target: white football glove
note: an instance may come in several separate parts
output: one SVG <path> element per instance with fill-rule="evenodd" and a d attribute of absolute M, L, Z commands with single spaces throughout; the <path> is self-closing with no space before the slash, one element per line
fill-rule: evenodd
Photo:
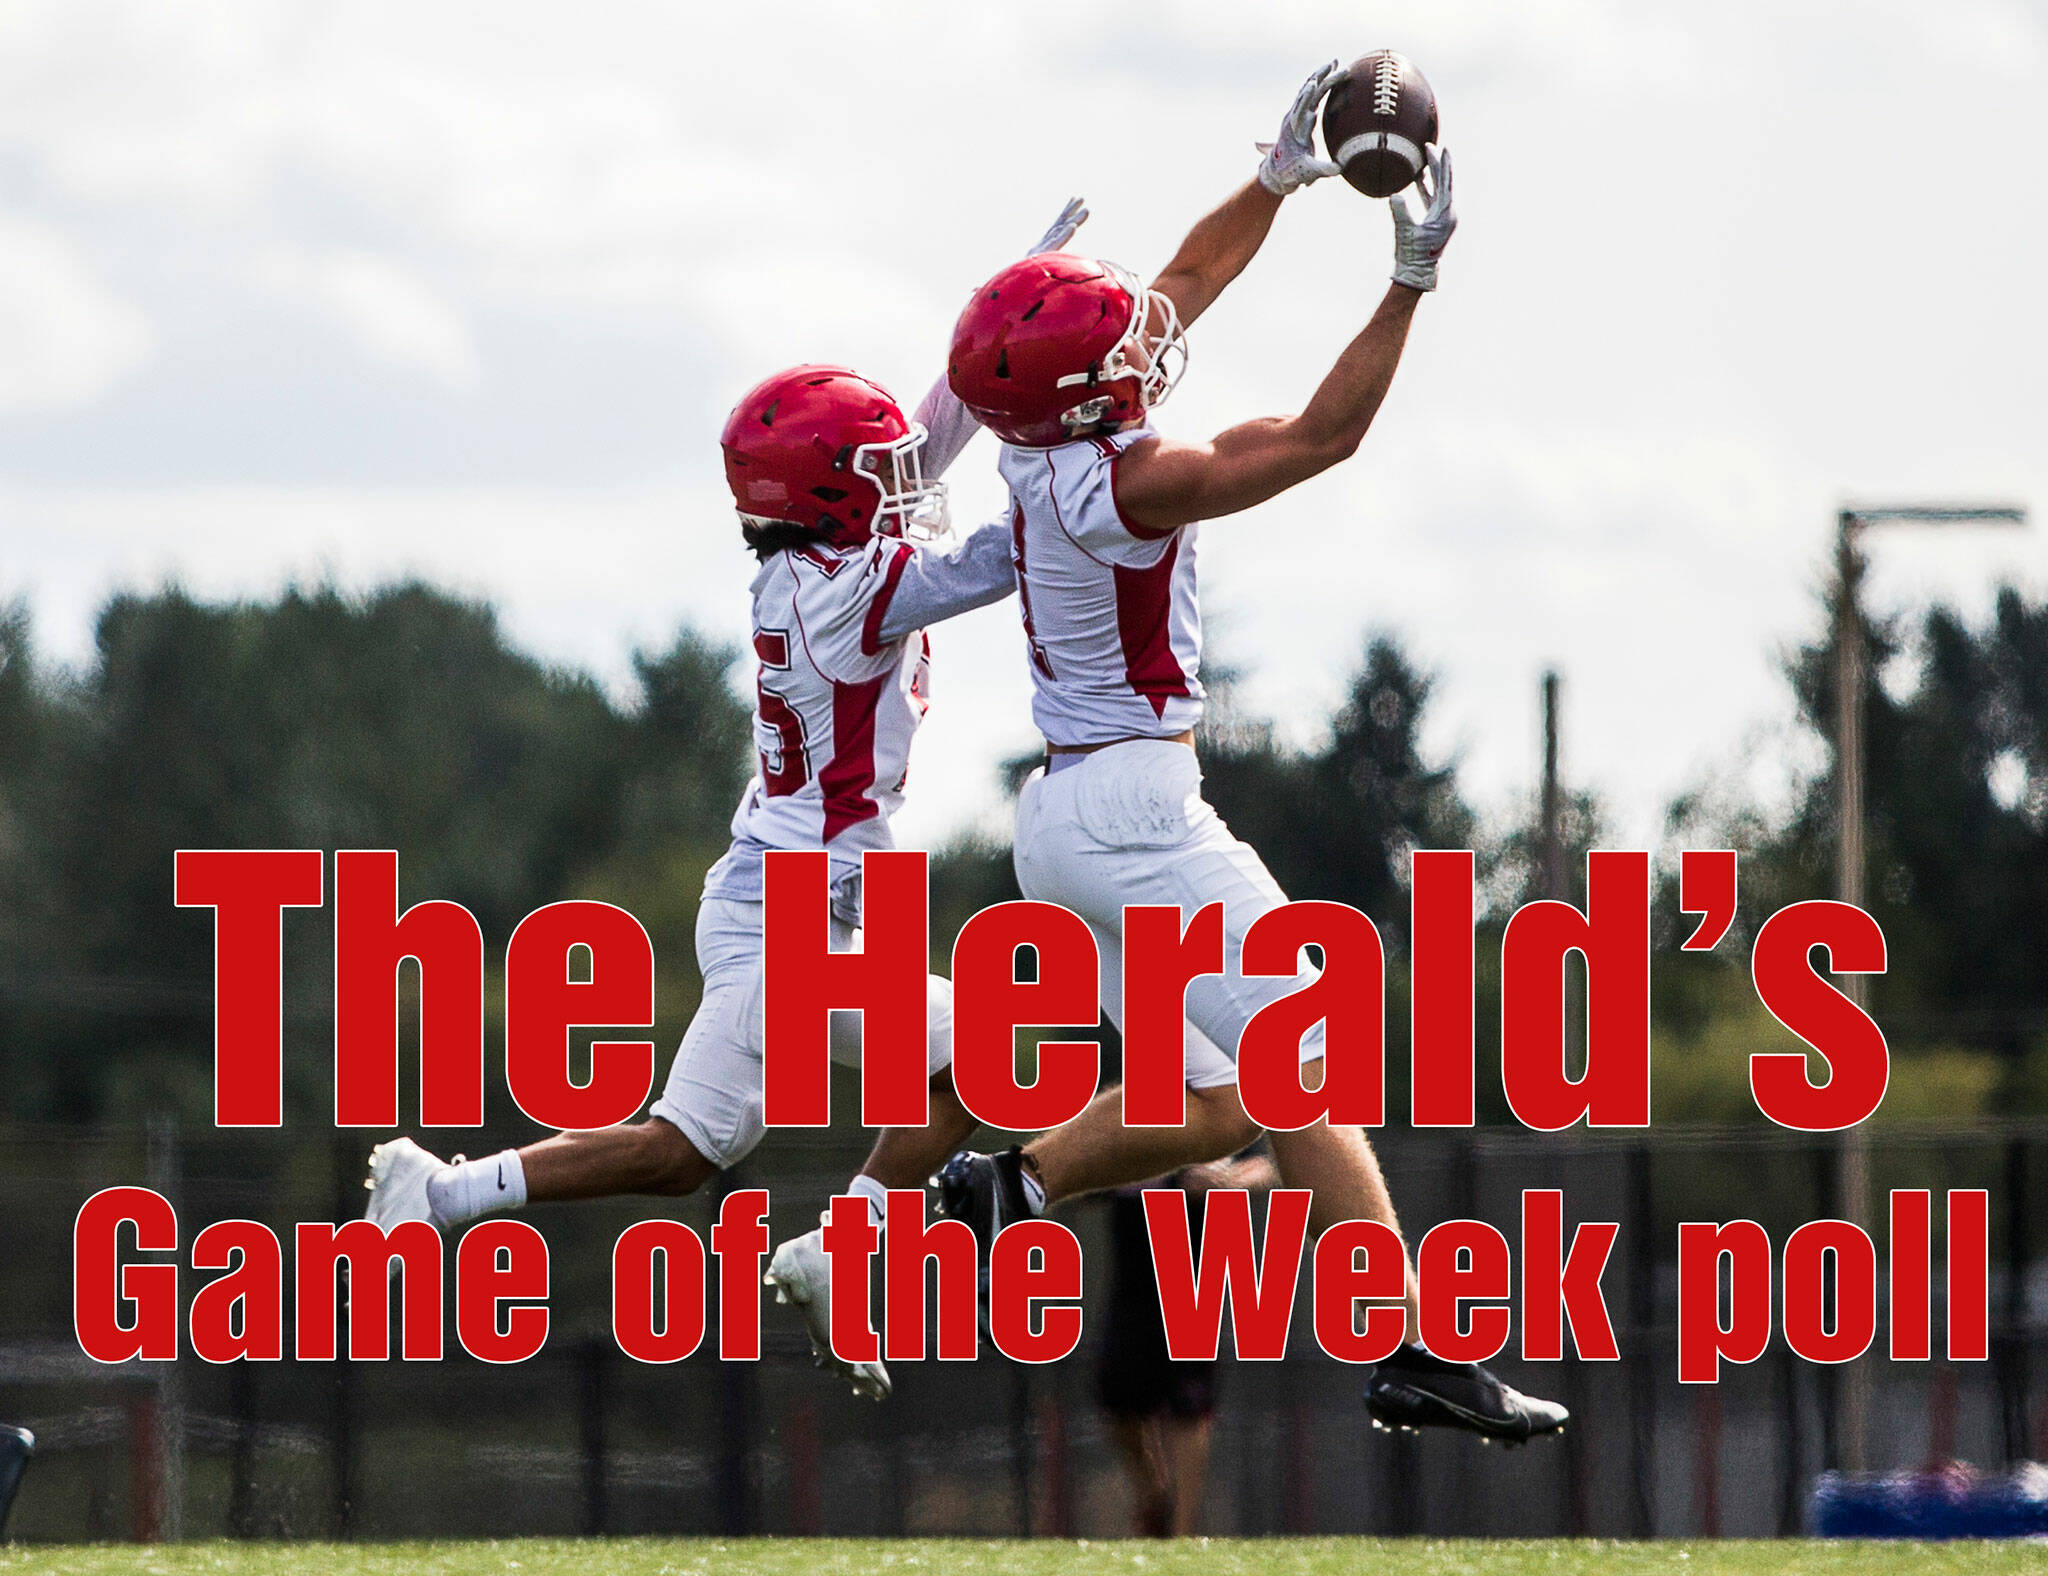
<path fill-rule="evenodd" d="M 1264 156 L 1258 171 L 1258 180 L 1269 192 L 1282 197 L 1313 181 L 1341 172 L 1338 164 L 1315 155 L 1314 144 L 1317 110 L 1341 74 L 1339 61 L 1333 60 L 1307 78 L 1284 119 L 1274 142 L 1254 144 Z"/>
<path fill-rule="evenodd" d="M 1090 216 L 1084 198 L 1078 196 L 1069 200 L 1051 226 L 1030 249 L 1027 255 L 1033 256 L 1062 250 Z"/>
<path fill-rule="evenodd" d="M 1452 165 L 1448 151 L 1433 146 L 1425 149 L 1425 173 L 1417 180 L 1417 188 L 1427 201 L 1426 210 L 1418 219 L 1410 208 L 1405 190 L 1389 199 L 1395 231 L 1395 265 L 1391 277 L 1394 282 L 1423 292 L 1436 289 L 1438 262 L 1456 227 L 1457 218 L 1453 201 Z"/>

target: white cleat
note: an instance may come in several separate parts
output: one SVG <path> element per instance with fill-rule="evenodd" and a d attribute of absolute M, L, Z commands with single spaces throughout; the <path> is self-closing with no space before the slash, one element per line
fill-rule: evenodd
<path fill-rule="evenodd" d="M 830 1343 L 830 1261 L 822 1246 L 821 1231 L 815 1230 L 779 1245 L 772 1257 L 763 1282 L 775 1288 L 777 1303 L 793 1306 L 804 1319 L 818 1367 L 830 1367 L 847 1380 L 856 1393 L 880 1402 L 890 1394 L 892 1386 L 885 1367 L 879 1362 L 848 1362 L 833 1354 Z"/>
<path fill-rule="evenodd" d="M 448 1225 L 433 1209 L 428 1193 L 428 1182 L 445 1164 L 409 1138 L 401 1138 L 373 1147 L 365 1187 L 370 1192 L 364 1218 L 388 1232 L 395 1224 L 415 1220 L 427 1222 L 442 1231 Z M 393 1256 L 388 1273 L 395 1278 L 400 1261 Z"/>

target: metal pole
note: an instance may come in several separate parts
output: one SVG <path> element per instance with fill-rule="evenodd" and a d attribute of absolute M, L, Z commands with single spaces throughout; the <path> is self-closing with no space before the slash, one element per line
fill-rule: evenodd
<path fill-rule="evenodd" d="M 2005 1407 L 2006 1453 L 2008 1464 L 2032 1458 L 2029 1356 L 2027 1344 L 2027 1145 L 2025 1137 L 2016 1135 L 2009 1141 L 2005 1159 L 2007 1293 L 2002 1348 L 2004 1373 L 2001 1389 Z"/>
<path fill-rule="evenodd" d="M 756 1531 L 751 1475 L 756 1417 L 753 1388 L 755 1363 L 721 1362 L 718 1366 L 717 1400 L 720 1435 L 716 1470 L 718 1528 L 725 1537 L 748 1537 Z M 742 1186 L 737 1171 L 720 1172 L 714 1184 L 712 1202 L 714 1213 L 721 1210 L 725 1197 Z M 715 1330 L 718 1314 L 716 1277 L 706 1277 L 706 1330 Z"/>
<path fill-rule="evenodd" d="M 1838 817 L 1837 884 L 1839 901 L 1861 909 L 1865 893 L 1863 705 L 1865 657 L 1858 595 L 1863 565 L 1856 543 L 1858 517 L 1847 509 L 1838 514 L 1836 624 L 1837 813 Z M 1867 1133 L 1860 1124 L 1843 1134 L 1839 1152 L 1839 1204 L 1847 1220 L 1869 1230 L 1869 1162 Z M 1850 1471 L 1864 1470 L 1870 1378 L 1866 1364 L 1854 1361 L 1842 1376 L 1842 1423 L 1843 1465 Z M 1859 1009 L 1868 1011 L 1868 977 L 1853 973 L 1841 981 L 1846 994 Z"/>
<path fill-rule="evenodd" d="M 1864 526 L 1887 523 L 2014 526 L 2026 523 L 2026 509 L 2015 505 L 1906 504 L 1844 507 L 1837 515 L 1836 658 L 1836 774 L 1838 829 L 1837 885 L 1840 902 L 1865 907 L 1866 876 L 1863 711 L 1867 663 L 1858 595 L 1864 566 L 1856 541 Z M 1839 1150 L 1839 1203 L 1845 1218 L 1868 1231 L 1871 1223 L 1869 1141 L 1861 1126 L 1844 1132 Z M 1871 1376 L 1868 1358 L 1850 1363 L 1842 1377 L 1842 1459 L 1849 1471 L 1865 1468 Z M 1842 981 L 1844 992 L 1858 1008 L 1868 1012 L 1869 990 L 1866 976 L 1851 974 Z"/>
<path fill-rule="evenodd" d="M 354 1538 L 358 1514 L 358 1426 L 355 1373 L 347 1300 L 337 1297 L 335 1307 L 337 1361 L 332 1364 L 329 1379 L 330 1500 L 334 1537 L 344 1541 Z M 345 1129 L 336 1131 L 332 1151 L 333 1220 L 338 1223 L 351 1219 L 360 1198 L 361 1155 L 357 1139 Z M 378 1288 L 376 1295 L 388 1295 L 387 1288 Z"/>
<path fill-rule="evenodd" d="M 1649 1350 L 1656 1349 L 1661 1356 L 1662 1332 L 1655 1330 L 1657 1249 L 1653 1240 L 1654 1225 L 1653 1154 L 1647 1143 L 1631 1147 L 1628 1158 L 1628 1181 L 1631 1260 L 1630 1319 L 1634 1339 L 1642 1349 L 1628 1367 L 1633 1535 L 1643 1539 L 1656 1536 L 1656 1483 L 1657 1404 Z"/>
<path fill-rule="evenodd" d="M 1540 817 L 1540 897 L 1563 902 L 1567 897 L 1561 817 L 1562 801 L 1559 766 L 1560 744 L 1560 676 L 1551 668 L 1542 677 L 1544 756 Z M 1587 1461 L 1585 1428 L 1568 1430 L 1564 1442 L 1566 1529 L 1572 1537 L 1585 1537 L 1590 1529 L 1590 1510 L 1586 1479 Z M 1574 1344 L 1572 1354 L 1566 1358 L 1563 1379 L 1569 1404 L 1575 1416 L 1584 1417 L 1587 1412 L 1585 1373 Z M 1567 1044 L 1578 1044 L 1579 998 L 1575 991 L 1570 998 Z"/>
<path fill-rule="evenodd" d="M 159 1496 L 156 1537 L 174 1541 L 182 1536 L 185 1482 L 184 1457 L 186 1420 L 181 1365 L 174 1361 L 155 1368 L 157 1392 L 156 1420 L 160 1434 L 154 1450 L 161 1469 L 157 1484 Z M 145 1167 L 150 1186 L 177 1207 L 183 1207 L 182 1170 L 176 1118 L 166 1114 L 156 1114 L 147 1122 Z"/>
<path fill-rule="evenodd" d="M 1857 602 L 1863 564 L 1855 544 L 1857 518 L 1846 510 L 1838 518 L 1836 611 L 1836 682 L 1838 854 L 1837 881 L 1839 901 L 1861 907 L 1864 892 L 1862 699 L 1864 658 L 1861 623 Z M 1850 976 L 1846 986 L 1852 995 L 1862 988 L 1862 976 Z"/>
<path fill-rule="evenodd" d="M 229 1376 L 230 1409 L 234 1423 L 229 1462 L 230 1474 L 228 1525 L 231 1536 L 248 1540 L 257 1537 L 255 1486 L 257 1415 L 255 1363 L 245 1360 L 233 1364 Z"/>
<path fill-rule="evenodd" d="M 1544 765 L 1541 799 L 1540 895 L 1546 899 L 1561 900 L 1566 896 L 1561 825 L 1561 795 L 1559 779 L 1559 676 L 1554 669 L 1543 674 Z"/>
<path fill-rule="evenodd" d="M 579 1441 L 581 1458 L 582 1530 L 586 1536 L 602 1536 L 608 1525 L 608 1471 L 606 1429 L 606 1376 L 608 1340 L 591 1335 L 578 1348 Z"/>

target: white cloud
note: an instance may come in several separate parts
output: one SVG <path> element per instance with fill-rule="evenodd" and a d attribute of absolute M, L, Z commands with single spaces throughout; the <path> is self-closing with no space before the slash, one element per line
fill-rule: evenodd
<path fill-rule="evenodd" d="M 1650 839 L 1667 797 L 1731 759 L 1798 764 L 1777 654 L 1812 628 L 1833 509 L 1844 495 L 1999 493 L 2048 503 L 2048 394 L 2031 349 L 2048 341 L 2048 193 L 2028 161 L 2048 140 L 2048 19 L 2024 1 L 1642 4 L 1637 0 L 1392 0 L 1368 19 L 1336 0 L 1250 8 L 1220 0 L 1125 12 L 1095 4 L 701 7 L 637 0 L 468 4 L 50 0 L 0 6 L 0 189 L 26 245 L 0 244 L 0 504 L 50 537 L 9 563 L 57 643 L 78 651 L 94 599 L 117 582 L 177 571 L 197 588 L 259 591 L 328 564 L 357 584 L 416 568 L 497 597 L 524 639 L 618 677 L 627 648 L 690 615 L 729 632 L 745 612 L 712 439 L 729 396 L 775 364 L 819 355 L 854 361 L 912 398 L 935 372 L 955 305 L 1079 187 L 1095 207 L 1085 245 L 1145 269 L 1235 180 L 1309 66 L 1390 42 L 1421 62 L 1442 98 L 1465 222 L 1365 453 L 1340 473 L 1205 535 L 1205 597 L 1256 701 L 1311 738 L 1371 627 L 1392 627 L 1441 678 L 1432 737 L 1461 753 L 1470 790 L 1503 805 L 1534 777 L 1536 674 L 1564 666 L 1571 770 L 1609 795 L 1627 836 Z M 1300 404 L 1377 297 L 1386 268 L 1386 216 L 1332 185 L 1291 202 L 1247 279 L 1195 328 L 1193 370 L 1160 425 L 1186 435 Z M 907 828 L 928 837 L 986 808 L 993 760 L 1031 737 L 1009 612 L 993 609 L 934 637 L 941 670 Z M 1978 605 L 1996 574 L 2042 584 L 2041 527 L 1993 546 L 1932 533 L 1873 538 L 1872 606 Z M 146 388 L 50 427 L 5 416 L 102 394 L 152 352 Z M 955 471 L 957 518 L 981 519 L 1000 492 L 983 443 Z M 1968 84 L 1967 126 L 1920 114 L 1929 80 Z M 6 485 L 9 468 L 46 478 L 60 449 L 73 467 L 33 496 Z M 402 374 L 352 380 L 348 357 Z"/>
<path fill-rule="evenodd" d="M 149 0 L 20 0 L 0 9 L 0 144 L 30 156 L 54 189 L 80 201 L 129 203 L 148 209 L 181 209 L 216 217 L 240 211 L 262 198 L 279 153 L 278 139 L 294 110 L 287 53 L 304 30 L 293 18 L 305 8 L 262 0 L 195 0 L 168 7 Z"/>
<path fill-rule="evenodd" d="M 479 374 L 478 355 L 461 315 L 415 275 L 388 259 L 358 252 L 307 254 L 276 247 L 257 260 L 256 277 L 263 286 L 279 296 L 311 308 L 341 328 L 371 361 L 429 376 L 457 391 L 475 387 Z"/>
<path fill-rule="evenodd" d="M 0 413 L 58 411 L 89 405 L 140 364 L 150 348 L 150 329 L 141 312 L 102 285 L 81 250 L 57 228 L 45 224 L 0 213 Z"/>

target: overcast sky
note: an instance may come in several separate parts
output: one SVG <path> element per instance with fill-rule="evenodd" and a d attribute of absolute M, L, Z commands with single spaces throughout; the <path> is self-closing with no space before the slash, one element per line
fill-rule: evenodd
<path fill-rule="evenodd" d="M 1440 679 L 1430 737 L 1483 807 L 1504 811 L 1534 785 L 1540 670 L 1565 673 L 1568 773 L 1608 801 L 1618 842 L 1654 842 L 1671 795 L 1717 774 L 1772 787 L 1813 759 L 1790 729 L 1779 655 L 1813 627 L 1834 509 L 1844 497 L 1999 496 L 2048 507 L 2048 178 L 2048 8 L 2023 0 L 1819 4 L 1536 0 L 1491 4 L 859 5 L 194 3 L 0 0 L 0 601 L 26 597 L 45 653 L 85 661 L 94 611 L 112 589 L 177 579 L 205 596 L 268 595 L 293 579 L 365 586 L 414 572 L 495 600 L 520 642 L 623 684 L 632 647 L 664 643 L 680 620 L 743 637 L 748 577 L 715 448 L 724 410 L 759 375 L 799 359 L 850 361 L 912 400 L 934 376 L 965 292 L 1027 243 L 1073 191 L 1096 211 L 1079 245 L 1149 273 L 1199 214 L 1241 180 L 1307 71 L 1385 45 L 1408 52 L 1437 88 L 1463 222 L 1391 397 L 1358 459 L 1268 507 L 1203 529 L 1204 596 L 1214 638 L 1292 739 L 1313 742 L 1370 630 L 1391 630 Z M 1330 181 L 1289 201 L 1261 258 L 1192 334 L 1192 368 L 1159 423 L 1186 436 L 1298 405 L 1382 293 L 1391 247 L 1385 209 Z M 1014 611 L 1000 606 L 936 631 L 937 691 L 901 829 L 934 842 L 996 803 L 991 763 L 1032 741 Z M 1999 575 L 2044 590 L 2047 519 L 2028 532 L 1874 536 L 1873 605 L 1908 610 L 1938 595 L 1980 614 Z M 992 441 L 981 438 L 953 472 L 956 519 L 970 524 L 1000 507 Z"/>

